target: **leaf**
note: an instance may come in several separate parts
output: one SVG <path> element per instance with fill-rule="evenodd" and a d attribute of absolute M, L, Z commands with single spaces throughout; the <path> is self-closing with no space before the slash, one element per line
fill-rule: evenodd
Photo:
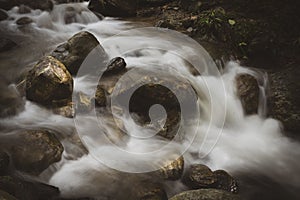
<path fill-rule="evenodd" d="M 234 25 L 236 24 L 236 21 L 231 19 L 230 20 L 229 18 L 228 23 L 233 26 Z"/>

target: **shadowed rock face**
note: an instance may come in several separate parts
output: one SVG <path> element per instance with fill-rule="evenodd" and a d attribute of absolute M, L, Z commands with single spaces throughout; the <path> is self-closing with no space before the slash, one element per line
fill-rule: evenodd
<path fill-rule="evenodd" d="M 73 36 L 66 42 L 60 45 L 53 51 L 51 55 L 58 60 L 64 64 L 68 70 L 72 75 L 76 75 L 81 65 L 86 58 L 93 49 L 100 45 L 97 39 L 90 33 L 86 31 L 85 31 L 77 33 Z M 103 54 L 104 58 L 106 55 L 103 49 Z"/>
<path fill-rule="evenodd" d="M 175 197 L 170 198 L 170 200 L 241 200 L 241 198 L 237 195 L 235 195 L 225 191 L 213 189 L 200 189 L 198 190 L 193 190 L 184 192 L 174 196 Z"/>
<path fill-rule="evenodd" d="M 128 1 L 120 0 L 91 0 L 88 7 L 91 11 L 95 12 L 100 13 L 106 16 L 118 17 L 122 17 L 135 16 L 136 14 L 137 4 L 137 0 L 126 0 Z"/>
<path fill-rule="evenodd" d="M 35 65 L 29 72 L 26 78 L 26 95 L 27 99 L 38 103 L 47 106 L 51 106 L 55 104 L 60 104 L 60 102 L 65 102 L 70 100 L 72 95 L 73 87 L 73 80 L 70 74 L 63 64 L 55 58 L 49 56 L 44 58 Z"/>
<path fill-rule="evenodd" d="M 0 151 L 0 175 L 1 175 L 5 174 L 8 169 L 10 160 L 9 161 L 9 157 L 7 153 L 3 152 Z"/>
<path fill-rule="evenodd" d="M 25 172 L 32 174 L 39 174 L 47 168 L 52 164 L 56 162 L 60 161 L 63 150 L 64 150 L 62 145 L 59 141 L 54 134 L 44 130 L 36 131 L 25 131 L 18 134 L 16 139 L 16 143 L 9 145 L 8 150 L 11 155 L 12 161 L 16 169 Z"/>
<path fill-rule="evenodd" d="M 297 66 L 290 66 L 286 68 L 276 71 L 271 71 L 269 74 L 270 86 L 269 99 L 268 97 L 269 107 L 269 115 L 274 118 L 280 120 L 283 124 L 285 130 L 292 132 L 297 134 L 300 129 L 300 122 L 299 124 L 300 116 L 300 100 L 299 91 L 300 86 L 299 81 L 300 71 Z"/>
<path fill-rule="evenodd" d="M 246 115 L 256 114 L 258 112 L 259 100 L 259 87 L 256 78 L 248 74 L 241 74 L 236 77 L 236 80 L 237 94 L 240 99 Z"/>

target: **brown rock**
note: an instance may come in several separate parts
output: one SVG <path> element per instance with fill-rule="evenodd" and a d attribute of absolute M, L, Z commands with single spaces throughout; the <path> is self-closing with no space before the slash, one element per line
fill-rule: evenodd
<path fill-rule="evenodd" d="M 258 113 L 259 99 L 259 87 L 256 78 L 251 75 L 247 74 L 241 74 L 236 77 L 237 94 L 241 101 L 245 114 L 249 115 Z"/>
<path fill-rule="evenodd" d="M 217 170 L 213 172 L 217 178 L 216 189 L 222 189 L 233 193 L 237 193 L 238 192 L 238 188 L 237 181 L 225 171 L 223 170 Z"/>
<path fill-rule="evenodd" d="M 6 174 L 6 173 L 8 169 L 10 160 L 8 154 L 4 152 L 0 151 L 0 175 L 2 175 Z"/>
<path fill-rule="evenodd" d="M 168 200 L 241 200 L 240 196 L 221 190 L 211 189 L 198 189 L 200 190 L 196 190 L 186 191 L 174 196 Z"/>
<path fill-rule="evenodd" d="M 164 179 L 171 180 L 177 180 L 181 178 L 184 168 L 184 160 L 183 156 L 180 156 L 179 158 L 171 162 L 160 170 L 160 172 L 163 176 Z"/>
<path fill-rule="evenodd" d="M 33 20 L 31 18 L 27 17 L 21 17 L 23 18 L 19 18 L 16 22 L 16 24 L 22 26 L 27 25 L 33 22 Z"/>
<path fill-rule="evenodd" d="M 73 91 L 73 80 L 70 74 L 62 63 L 49 55 L 41 60 L 35 65 L 33 69 L 30 70 L 26 78 L 26 95 L 27 99 L 38 103 L 47 106 L 51 106 L 60 104 L 65 105 L 71 100 L 71 96 Z"/>

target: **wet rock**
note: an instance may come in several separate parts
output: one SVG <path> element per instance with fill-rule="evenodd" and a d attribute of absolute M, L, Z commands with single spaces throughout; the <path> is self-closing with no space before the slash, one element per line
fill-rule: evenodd
<path fill-rule="evenodd" d="M 65 13 L 64 18 L 66 24 L 70 24 L 76 22 L 76 12 L 75 8 L 71 7 L 68 7 L 65 9 Z"/>
<path fill-rule="evenodd" d="M 14 115 L 18 113 L 24 109 L 25 102 L 17 90 L 15 86 L 11 85 L 7 86 L 7 84 L 1 82 L 4 80 L 0 81 L 0 87 L 1 91 L 0 96 L 0 117 L 5 117 Z"/>
<path fill-rule="evenodd" d="M 258 113 L 259 99 L 259 87 L 256 78 L 251 75 L 247 74 L 241 74 L 236 77 L 236 80 L 237 94 L 241 101 L 245 114 L 249 115 Z"/>
<path fill-rule="evenodd" d="M 6 13 L 7 12 L 1 9 L 0 10 L 0 21 L 6 20 L 8 18 L 8 14 Z"/>
<path fill-rule="evenodd" d="M 73 36 L 66 42 L 60 45 L 53 51 L 51 55 L 58 60 L 64 64 L 68 70 L 72 75 L 76 75 L 81 65 L 90 52 L 95 48 L 100 45 L 96 38 L 90 33 L 86 31 L 85 31 L 77 33 Z M 103 52 L 104 54 L 104 49 Z"/>
<path fill-rule="evenodd" d="M 53 113 L 59 115 L 69 118 L 73 118 L 75 115 L 75 111 L 71 102 L 69 103 L 68 104 L 68 105 L 56 108 L 53 108 Z"/>
<path fill-rule="evenodd" d="M 213 172 L 217 178 L 216 187 L 216 189 L 220 189 L 228 191 L 233 193 L 237 193 L 238 191 L 238 185 L 236 180 L 225 171 L 223 170 L 217 170 Z"/>
<path fill-rule="evenodd" d="M 38 103 L 47 106 L 51 106 L 60 104 L 65 105 L 70 101 L 73 90 L 73 80 L 70 74 L 64 65 L 59 61 L 51 56 L 47 56 L 40 60 L 29 72 L 26 78 L 26 95 L 27 99 Z"/>
<path fill-rule="evenodd" d="M 217 176 L 211 170 L 211 169 L 204 165 L 200 164 L 196 165 L 192 165 L 188 170 L 184 176 L 184 178 L 183 180 L 186 185 L 193 189 L 206 188 L 214 188 L 217 182 Z"/>
<path fill-rule="evenodd" d="M 169 180 L 177 180 L 181 178 L 183 172 L 184 166 L 184 160 L 183 156 L 180 156 L 179 158 L 173 161 L 161 169 L 160 172 L 163 176 L 164 179 Z"/>
<path fill-rule="evenodd" d="M 120 57 L 115 57 L 117 58 L 112 59 L 109 63 L 105 72 L 106 75 L 109 74 L 117 73 L 124 70 L 126 67 L 126 63 L 124 59 Z"/>
<path fill-rule="evenodd" d="M 269 76 L 270 86 L 270 90 L 268 98 L 269 116 L 281 121 L 283 123 L 284 129 L 288 132 L 296 133 L 297 135 L 300 129 L 300 99 L 299 92 L 300 85 L 298 79 L 300 75 L 300 71 L 297 66 L 288 66 L 280 70 L 274 71 L 270 71 Z"/>
<path fill-rule="evenodd" d="M 174 196 L 175 197 L 170 198 L 170 200 L 241 200 L 240 196 L 221 190 L 211 189 L 201 189 L 197 190 L 194 190 L 183 192 L 179 194 Z"/>
<path fill-rule="evenodd" d="M 10 162 L 8 154 L 2 151 L 0 151 L 0 175 L 2 175 L 6 174 L 7 171 L 9 166 L 9 162 Z"/>
<path fill-rule="evenodd" d="M 91 0 L 88 6 L 89 9 L 94 12 L 100 13 L 106 16 L 117 17 L 124 17 L 135 16 L 137 11 L 137 1 L 135 0 L 126 0 L 128 1 L 120 0 Z"/>
<path fill-rule="evenodd" d="M 27 17 L 21 17 L 23 18 L 19 18 L 16 22 L 16 24 L 22 26 L 27 25 L 33 22 L 33 20 L 31 18 Z"/>
<path fill-rule="evenodd" d="M 133 197 L 130 199 L 147 200 L 166 200 L 168 199 L 166 193 L 161 185 L 157 183 L 142 182 L 135 186 L 136 188 Z"/>
<path fill-rule="evenodd" d="M 58 188 L 52 186 L 37 182 L 33 182 L 27 181 L 17 177 L 5 176 L 0 176 L 0 188 L 11 196 L 13 196 L 20 200 L 38 200 L 43 199 L 48 200 L 57 198 L 59 196 L 59 192 Z"/>
<path fill-rule="evenodd" d="M 87 113 L 92 110 L 92 98 L 82 92 L 78 92 L 76 95 L 77 102 L 76 107 L 76 113 Z"/>
<path fill-rule="evenodd" d="M 21 14 L 31 13 L 29 12 L 31 12 L 31 8 L 25 5 L 20 5 L 19 8 L 18 12 Z"/>
<path fill-rule="evenodd" d="M 24 131 L 19 133 L 16 139 L 17 143 L 12 145 L 9 149 L 11 156 L 12 161 L 16 169 L 25 172 L 32 174 L 39 174 L 47 168 L 52 164 L 56 162 L 60 161 L 63 150 L 64 150 L 62 145 L 59 141 L 54 134 L 44 130 L 30 130 Z"/>
<path fill-rule="evenodd" d="M 3 200 L 17 200 L 15 197 L 9 194 L 8 193 L 1 190 L 0 191 L 0 199 Z"/>
<path fill-rule="evenodd" d="M 175 1 L 173 0 L 139 0 L 138 2 L 139 8 L 145 6 L 157 6 L 165 4 L 169 2 Z"/>
<path fill-rule="evenodd" d="M 49 11 L 53 9 L 53 2 L 50 0 L 34 0 L 36 1 L 28 0 L 1 0 L 1 8 L 7 10 L 9 10 L 15 6 L 25 5 L 31 7 L 29 8 L 36 9 L 45 10 Z"/>
<path fill-rule="evenodd" d="M 106 97 L 106 93 L 104 89 L 99 85 L 98 85 L 96 90 L 95 97 L 95 102 L 98 107 L 105 107 L 106 105 L 107 98 Z"/>

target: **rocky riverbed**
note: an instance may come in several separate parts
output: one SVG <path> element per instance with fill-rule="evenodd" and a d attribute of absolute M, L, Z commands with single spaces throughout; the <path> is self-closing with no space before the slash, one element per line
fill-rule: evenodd
<path fill-rule="evenodd" d="M 0 51 L 1 62 L 0 127 L 0 198 L 7 199 L 137 199 L 143 200 L 216 199 L 298 199 L 299 177 L 299 109 L 297 77 L 299 72 L 298 68 L 299 39 L 298 28 L 288 20 L 300 21 L 294 8 L 299 3 L 291 0 L 283 5 L 279 2 L 255 2 L 250 6 L 250 2 L 203 1 L 142 0 L 138 1 L 105 0 L 77 1 L 50 1 L 2 0 L 0 15 L 1 36 Z M 198 62 L 202 52 L 191 45 L 175 39 L 170 39 L 161 32 L 156 33 L 161 37 L 150 38 L 147 31 L 125 32 L 131 29 L 150 26 L 172 29 L 191 36 L 207 50 L 218 65 L 212 65 L 204 54 L 203 58 L 207 65 L 201 71 L 194 67 L 193 58 Z M 171 142 L 171 146 L 163 151 L 141 159 L 118 154 L 112 147 L 116 146 L 134 154 L 156 151 Z M 154 105 L 163 105 L 165 113 L 154 113 L 159 119 L 154 123 L 150 112 Z M 196 108 L 183 109 L 182 105 L 189 104 L 192 99 L 200 109 L 201 115 L 197 115 Z M 202 137 L 206 130 L 212 135 L 222 132 L 217 143 L 210 136 Z M 127 94 L 134 92 L 128 104 L 131 118 L 125 112 Z M 197 133 L 188 149 L 182 150 L 189 141 L 192 132 Z M 189 58 L 190 63 L 171 52 L 178 47 L 178 53 Z M 91 81 L 96 73 L 102 73 L 95 83 Z M 272 11 L 278 22 L 272 22 L 269 15 Z M 289 33 L 283 33 L 281 25 L 290 29 Z M 91 66 L 88 74 L 84 74 L 84 66 Z M 209 67 L 218 69 L 218 74 L 211 73 Z M 151 45 L 156 45 L 161 49 L 150 49 Z M 97 55 L 97 59 L 87 59 L 92 55 Z M 92 123 L 96 123 L 100 126 L 96 130 Z M 108 138 L 111 143 L 105 143 L 103 138 Z M 240 67 L 246 64 L 252 68 Z M 281 18 L 286 12 L 290 15 Z M 213 143 L 214 149 L 208 149 Z M 187 112 L 188 118 L 182 117 Z M 155 131 L 155 136 L 149 137 Z M 259 8 L 260 12 L 253 10 Z"/>

